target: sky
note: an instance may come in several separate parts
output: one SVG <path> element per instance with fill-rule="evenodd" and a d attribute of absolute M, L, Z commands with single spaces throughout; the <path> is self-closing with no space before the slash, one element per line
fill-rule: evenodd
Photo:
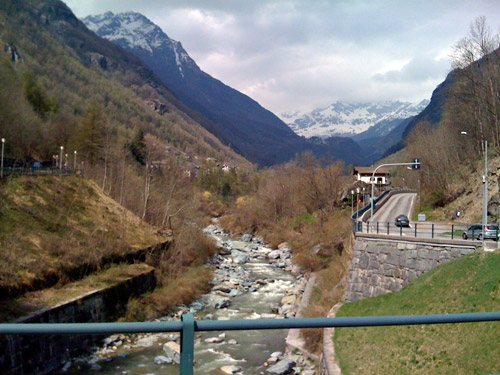
<path fill-rule="evenodd" d="M 204 71 L 228 85 L 248 95 L 276 114 L 311 111 L 337 101 L 351 103 L 396 100 L 415 102 L 430 98 L 435 87 L 444 80 L 450 70 L 453 45 L 467 34 L 471 23 L 477 16 L 486 16 L 493 31 L 498 31 L 500 24 L 500 0 L 330 0 L 147 0 L 63 0 L 79 18 L 109 11 L 116 13 L 127 11 L 140 12 L 161 27 L 170 38 L 180 41 L 187 52 Z"/>

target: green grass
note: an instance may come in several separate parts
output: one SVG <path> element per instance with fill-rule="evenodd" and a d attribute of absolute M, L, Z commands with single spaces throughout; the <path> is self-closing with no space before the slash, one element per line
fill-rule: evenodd
<path fill-rule="evenodd" d="M 342 328 L 335 331 L 335 346 L 339 359 L 343 374 L 483 374 L 500 372 L 500 322 L 480 323 L 362 328 Z M 337 316 L 370 316 L 439 314 L 500 311 L 500 253 L 479 253 L 470 255 L 443 265 L 424 275 L 399 292 L 346 304 L 339 310 Z"/>

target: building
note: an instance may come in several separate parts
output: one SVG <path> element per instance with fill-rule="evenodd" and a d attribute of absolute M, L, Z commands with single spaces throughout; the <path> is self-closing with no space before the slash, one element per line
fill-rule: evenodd
<path fill-rule="evenodd" d="M 371 184 L 371 179 L 373 172 L 375 168 L 371 167 L 354 167 L 353 175 L 356 177 L 356 181 L 360 181 L 367 184 Z M 379 167 L 375 174 L 375 181 L 376 185 L 389 185 L 390 168 L 386 167 Z"/>

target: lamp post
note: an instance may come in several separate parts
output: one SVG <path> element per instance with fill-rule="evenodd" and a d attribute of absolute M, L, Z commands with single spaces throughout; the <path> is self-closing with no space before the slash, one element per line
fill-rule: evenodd
<path fill-rule="evenodd" d="M 65 157 L 65 163 L 64 165 L 65 171 L 68 167 L 68 155 L 66 152 Z"/>
<path fill-rule="evenodd" d="M 73 165 L 74 163 L 74 168 L 72 169 L 76 169 L 76 162 L 77 156 L 77 152 L 75 149 L 74 154 L 74 161 Z"/>
<path fill-rule="evenodd" d="M 1 155 L 0 172 L 0 178 L 3 179 L 3 175 L 4 157 L 4 152 L 5 138 L 1 138 L 2 147 L 1 150 Z"/>
<path fill-rule="evenodd" d="M 353 211 L 354 195 L 354 190 L 351 190 L 351 219 L 353 215 Z"/>
<path fill-rule="evenodd" d="M 357 207 L 356 218 L 356 222 L 358 221 L 359 209 L 359 196 L 360 188 L 358 188 L 360 187 L 356 188 L 356 197 Z"/>
<path fill-rule="evenodd" d="M 63 154 L 63 152 L 64 147 L 60 145 L 60 152 L 59 163 L 59 168 L 61 172 L 62 170 Z"/>
<path fill-rule="evenodd" d="M 485 159 L 485 173 L 483 177 L 483 216 L 482 245 L 484 250 L 485 240 L 485 232 L 487 224 L 487 215 L 488 193 L 488 179 L 487 181 L 488 173 L 488 167 L 487 163 L 488 157 L 488 144 L 487 140 L 484 141 Z"/>

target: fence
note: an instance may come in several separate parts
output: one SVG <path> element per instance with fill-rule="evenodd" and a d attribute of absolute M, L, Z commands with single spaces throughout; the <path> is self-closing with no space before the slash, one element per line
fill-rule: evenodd
<path fill-rule="evenodd" d="M 84 169 L 60 169 L 56 167 L 46 168 L 35 168 L 31 167 L 27 168 L 19 167 L 5 167 L 1 170 L 1 174 L 3 177 L 11 175 L 23 175 L 34 176 L 57 175 L 65 175 L 63 176 L 72 175 L 84 175 Z"/>
<path fill-rule="evenodd" d="M 337 327 L 361 327 L 415 325 L 500 321 L 500 312 L 487 312 L 485 313 L 448 314 L 411 316 L 348 317 L 342 318 L 305 318 L 283 319 L 234 320 L 222 321 L 195 321 L 192 314 L 182 315 L 181 321 L 171 322 L 112 323 L 82 323 L 38 324 L 18 324 L 14 323 L 0 324 L 0 334 L 9 335 L 17 334 L 32 335 L 77 334 L 149 333 L 166 332 L 181 332 L 180 375 L 193 375 L 194 367 L 194 333 L 198 331 L 264 330 L 275 329 L 318 328 Z"/>
<path fill-rule="evenodd" d="M 419 238 L 445 239 L 482 240 L 483 232 L 483 227 L 480 223 L 475 225 L 462 223 L 448 224 L 417 222 L 409 223 L 408 227 L 397 225 L 393 222 L 368 222 L 356 221 L 354 227 L 354 232 L 385 235 L 395 235 Z M 487 225 L 485 228 L 485 240 L 491 240 L 498 241 L 499 237 L 499 228 L 495 225 Z"/>

